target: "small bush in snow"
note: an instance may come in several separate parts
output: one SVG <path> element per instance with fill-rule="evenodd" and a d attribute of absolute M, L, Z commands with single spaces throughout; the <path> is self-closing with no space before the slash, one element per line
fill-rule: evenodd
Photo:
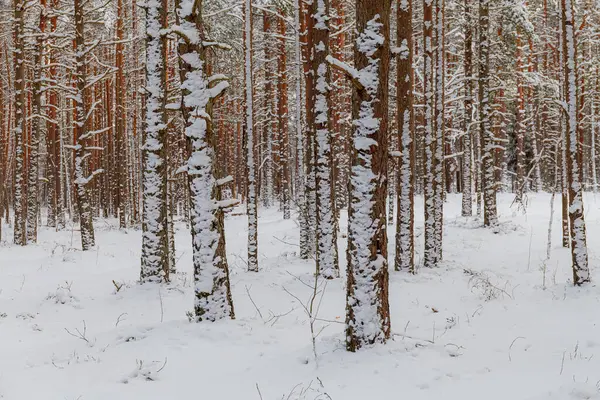
<path fill-rule="evenodd" d="M 73 306 L 78 306 L 79 302 L 78 298 L 72 294 L 71 285 L 72 287 L 72 283 L 66 282 L 64 283 L 66 284 L 58 286 L 55 292 L 52 292 L 47 295 L 46 300 L 51 300 L 58 304 L 69 304 Z"/>
<path fill-rule="evenodd" d="M 164 362 L 155 361 L 147 362 L 143 360 L 136 360 L 136 367 L 128 376 L 124 378 L 121 382 L 127 384 L 132 379 L 141 379 L 147 381 L 156 381 L 158 378 L 158 374 L 163 370 L 167 363 L 167 359 L 165 358 Z"/>

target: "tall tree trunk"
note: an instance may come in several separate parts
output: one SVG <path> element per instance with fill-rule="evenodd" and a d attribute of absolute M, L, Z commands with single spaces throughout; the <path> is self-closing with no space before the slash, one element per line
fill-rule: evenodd
<path fill-rule="evenodd" d="M 413 93 L 413 57 L 412 0 L 408 0 L 399 3 L 397 13 L 397 43 L 399 47 L 397 58 L 397 126 L 399 135 L 398 148 L 400 155 L 398 162 L 398 174 L 397 197 L 398 208 L 396 226 L 396 249 L 395 270 L 407 269 L 410 273 L 415 273 L 414 258 L 414 191 L 415 159 Z"/>
<path fill-rule="evenodd" d="M 435 106 L 435 119 L 434 123 L 435 139 L 435 158 L 434 167 L 436 184 L 434 185 L 435 207 L 435 262 L 436 264 L 442 261 L 443 249 L 443 207 L 445 195 L 444 175 L 445 165 L 444 157 L 445 145 L 445 33 L 445 0 L 435 0 L 435 51 L 434 56 L 435 60 L 434 64 L 435 72 L 434 76 Z"/>
<path fill-rule="evenodd" d="M 465 94 L 464 103 L 464 111 L 465 115 L 462 145 L 463 154 L 462 159 L 462 206 L 461 215 L 467 217 L 472 215 L 472 205 L 473 201 L 472 194 L 472 149 L 471 142 L 473 123 L 473 53 L 472 49 L 473 31 L 471 13 L 471 0 L 464 0 L 464 80 L 464 90 Z"/>
<path fill-rule="evenodd" d="M 257 166 L 255 160 L 254 118 L 253 85 L 252 58 L 252 5 L 250 0 L 245 0 L 244 7 L 244 23 L 245 85 L 245 113 L 246 159 L 247 191 L 248 236 L 248 271 L 258 272 L 258 221 L 257 198 Z"/>
<path fill-rule="evenodd" d="M 123 48 L 124 30 L 123 26 L 124 14 L 123 0 L 117 0 L 116 40 L 115 55 L 116 74 L 115 81 L 115 139 L 116 149 L 115 153 L 116 163 L 115 169 L 116 177 L 116 183 L 115 210 L 118 216 L 120 229 L 126 228 L 126 187 L 125 183 L 126 173 L 126 152 L 124 148 L 126 144 L 125 138 L 126 124 L 126 119 L 125 103 L 126 98 L 124 76 Z"/>
<path fill-rule="evenodd" d="M 349 187 L 348 247 L 346 321 L 346 346 L 349 351 L 355 351 L 366 345 L 386 341 L 390 335 L 390 317 L 389 313 L 386 217 L 387 170 L 388 82 L 390 51 L 389 36 L 390 0 L 356 0 L 356 29 L 358 35 L 354 53 L 354 64 L 355 72 L 353 94 L 354 146 L 351 176 Z"/>
<path fill-rule="evenodd" d="M 572 258 L 573 280 L 574 285 L 581 285 L 590 281 L 590 276 L 588 262 L 588 254 L 586 240 L 586 229 L 584 217 L 582 170 L 582 145 L 578 139 L 577 68 L 576 41 L 574 30 L 574 9 L 573 0 L 561 0 L 562 10 L 561 14 L 562 18 L 563 76 L 566 110 L 565 136 L 566 160 L 567 167 L 566 172 L 567 177 L 569 208 L 568 206 Z"/>
<path fill-rule="evenodd" d="M 283 219 L 290 219 L 291 215 L 290 204 L 291 197 L 290 186 L 291 181 L 289 162 L 289 145 L 288 122 L 288 100 L 287 67 L 286 42 L 286 27 L 285 22 L 282 18 L 278 18 L 279 51 L 278 58 L 278 90 L 279 94 L 278 107 L 278 126 L 280 142 L 280 146 L 279 150 L 280 154 L 281 174 L 281 196 L 283 215 Z M 279 13 L 283 15 L 283 9 L 279 9 Z"/>
<path fill-rule="evenodd" d="M 25 74 L 24 19 L 26 1 L 22 0 L 14 0 L 14 53 L 13 57 L 15 65 L 14 79 L 15 111 L 15 121 L 13 130 L 15 139 L 15 173 L 13 205 L 14 209 L 14 243 L 18 245 L 26 245 L 26 216 L 24 208 L 24 192 L 23 194 L 25 176 L 24 157 L 24 142 L 26 121 L 25 120 Z"/>
<path fill-rule="evenodd" d="M 437 237 L 436 231 L 437 209 L 437 188 L 438 182 L 436 178 L 436 162 L 437 140 L 434 115 L 435 110 L 434 61 L 434 37 L 433 0 L 423 0 L 423 22 L 424 48 L 423 52 L 424 62 L 423 80 L 425 101 L 425 118 L 424 151 L 423 159 L 425 167 L 424 172 L 424 215 L 425 219 L 424 236 L 425 245 L 423 257 L 423 266 L 428 267 L 435 267 L 438 262 Z"/>
<path fill-rule="evenodd" d="M 87 99 L 87 54 L 89 50 L 85 43 L 85 25 L 83 3 L 79 0 L 74 0 L 75 28 L 75 41 L 76 85 L 76 93 L 75 100 L 76 116 L 73 127 L 75 140 L 74 181 L 76 192 L 77 210 L 80 224 L 82 248 L 85 252 L 95 246 L 95 240 L 91 205 L 87 186 L 93 177 L 93 172 L 86 178 L 87 161 L 91 153 L 87 149 L 89 137 L 94 133 L 88 131 L 89 119 Z"/>
<path fill-rule="evenodd" d="M 294 20 L 296 76 L 296 146 L 297 171 L 295 181 L 295 189 L 298 212 L 298 222 L 300 226 L 300 237 L 299 242 L 301 259 L 308 259 L 310 256 L 310 231 L 307 206 L 306 190 L 306 168 L 304 147 L 305 145 L 305 136 L 303 133 L 303 117 L 307 115 L 302 111 L 306 103 L 305 97 L 306 93 L 302 89 L 303 65 L 304 65 L 301 41 L 301 22 L 302 0 L 295 0 L 294 7 Z"/>
<path fill-rule="evenodd" d="M 143 193 L 142 252 L 140 277 L 142 283 L 168 281 L 169 263 L 169 249 L 167 227 L 167 169 L 164 144 L 167 133 L 167 113 L 165 107 L 167 100 L 166 87 L 165 54 L 166 56 L 165 42 L 162 38 L 161 31 L 167 11 L 163 1 L 151 2 L 146 9 L 146 48 L 146 115 L 143 150 Z"/>
<path fill-rule="evenodd" d="M 331 149 L 332 139 L 330 123 L 330 90 L 331 84 L 329 67 L 326 60 L 329 50 L 329 0 L 317 0 L 312 2 L 310 12 L 312 22 L 309 26 L 311 30 L 309 34 L 311 52 L 313 56 L 311 60 L 311 74 L 315 79 L 311 80 L 314 99 L 309 129 L 314 135 L 313 137 L 315 141 L 313 146 L 315 165 L 317 241 L 316 265 L 317 273 L 328 279 L 339 276 L 337 241 L 337 233 L 334 222 L 334 212 L 335 208 L 332 175 L 332 156 Z"/>
<path fill-rule="evenodd" d="M 494 137 L 490 127 L 491 112 L 490 110 L 489 67 L 490 63 L 489 59 L 490 49 L 490 29 L 489 6 L 490 0 L 479 0 L 479 42 L 480 46 L 479 73 L 480 133 L 482 140 L 483 147 L 482 152 L 483 188 L 484 196 L 484 226 L 493 226 L 498 225 L 496 199 L 496 188 L 494 152 Z"/>
<path fill-rule="evenodd" d="M 187 166 L 191 205 L 190 209 L 195 291 L 194 319 L 198 322 L 206 320 L 213 321 L 225 318 L 234 318 L 234 313 L 229 280 L 229 273 L 226 255 L 223 207 L 220 187 L 222 183 L 215 179 L 216 164 L 215 160 L 216 136 L 212 128 L 211 118 L 213 101 L 228 87 L 228 83 L 218 76 L 206 77 L 206 42 L 202 18 L 202 0 L 179 0 L 177 13 L 184 36 L 179 42 L 179 48 L 182 84 L 182 108 L 186 126 L 185 131 L 191 151 Z"/>
<path fill-rule="evenodd" d="M 45 12 L 45 0 L 41 2 L 43 8 L 40 13 L 39 26 L 39 31 L 35 46 L 34 67 L 34 79 L 31 86 L 32 90 L 33 104 L 33 113 L 31 123 L 31 139 L 29 157 L 28 186 L 27 197 L 27 243 L 33 243 L 37 242 L 38 216 L 39 212 L 39 184 L 40 156 L 39 154 L 42 125 L 42 85 L 44 70 L 43 64 L 45 60 L 44 53 L 44 37 L 46 21 Z"/>

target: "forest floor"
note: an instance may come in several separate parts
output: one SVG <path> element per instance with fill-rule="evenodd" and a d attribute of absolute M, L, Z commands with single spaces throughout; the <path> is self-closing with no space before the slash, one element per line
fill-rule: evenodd
<path fill-rule="evenodd" d="M 310 321 L 304 307 L 311 299 L 314 263 L 298 259 L 299 228 L 294 220 L 283 221 L 277 209 L 260 211 L 259 239 L 260 273 L 245 272 L 246 216 L 228 216 L 226 223 L 228 253 L 236 320 L 210 323 L 191 324 L 186 316 L 193 303 L 190 236 L 183 222 L 176 225 L 177 277 L 169 286 L 138 285 L 141 231 L 119 231 L 114 220 L 96 222 L 97 248 L 81 253 L 78 232 L 70 229 L 58 233 L 42 227 L 38 244 L 20 248 L 4 242 L 0 246 L 0 398 L 14 400 L 115 400 L 194 399 L 229 400 L 326 399 L 339 400 L 436 399 L 537 400 L 600 399 L 600 288 L 593 284 L 578 289 L 571 285 L 570 251 L 561 247 L 560 197 L 556 198 L 550 260 L 546 260 L 550 194 L 529 194 L 526 214 L 510 206 L 514 196 L 502 193 L 499 197 L 500 226 L 495 232 L 482 228 L 480 220 L 460 217 L 460 196 L 449 195 L 445 206 L 444 263 L 437 269 L 420 269 L 416 276 L 390 270 L 390 303 L 393 338 L 387 343 L 353 353 L 344 351 L 345 278 L 319 283 L 313 318 L 316 340 L 313 350 Z M 589 193 L 585 199 L 592 278 L 599 278 L 600 197 Z M 422 252 L 422 198 L 416 206 L 418 261 Z M 341 274 L 345 266 L 346 235 L 339 236 Z M 345 233 L 347 219 L 342 215 L 341 228 Z M 4 226 L 5 237 L 11 237 L 9 226 Z M 390 242 L 390 260 L 393 256 L 393 238 Z M 395 237 L 391 226 L 388 237 Z"/>

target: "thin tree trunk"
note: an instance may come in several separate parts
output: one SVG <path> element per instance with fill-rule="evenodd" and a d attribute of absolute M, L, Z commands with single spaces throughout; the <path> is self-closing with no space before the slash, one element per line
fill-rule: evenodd
<path fill-rule="evenodd" d="M 497 216 L 496 195 L 495 163 L 493 154 L 494 146 L 494 137 L 490 127 L 491 112 L 490 107 L 489 71 L 490 37 L 489 0 L 480 0 L 479 3 L 479 40 L 480 48 L 479 71 L 480 133 L 483 142 L 482 157 L 484 204 L 484 226 L 496 226 L 498 222 Z"/>
<path fill-rule="evenodd" d="M 13 57 L 15 65 L 14 81 L 15 104 L 15 121 L 13 130 L 15 139 L 15 174 L 13 203 L 14 211 L 14 243 L 18 245 L 26 245 L 26 216 L 24 208 L 24 192 L 23 194 L 25 176 L 24 157 L 25 117 L 25 88 L 24 19 L 25 6 L 26 2 L 23 0 L 14 0 L 14 55 Z"/>
<path fill-rule="evenodd" d="M 313 146 L 315 165 L 316 202 L 316 237 L 317 241 L 316 264 L 317 273 L 328 279 L 339 277 L 337 241 L 337 232 L 335 228 L 334 217 L 335 204 L 334 199 L 334 185 L 332 181 L 332 155 L 331 151 L 332 139 L 330 120 L 330 88 L 331 84 L 329 67 L 325 60 L 329 51 L 329 0 L 318 0 L 311 3 L 310 16 L 312 23 L 308 25 L 311 29 L 309 35 L 312 58 L 311 63 L 311 74 L 315 79 L 311 80 L 314 101 L 312 105 L 312 110 L 309 130 L 313 132 L 315 141 Z"/>
<path fill-rule="evenodd" d="M 257 178 L 257 166 L 255 160 L 254 115 L 253 88 L 252 57 L 252 5 L 250 0 L 245 0 L 244 19 L 244 42 L 245 64 L 245 100 L 246 116 L 245 120 L 246 152 L 247 198 L 248 230 L 248 271 L 258 272 L 258 227 L 257 192 L 256 188 Z"/>
<path fill-rule="evenodd" d="M 573 0 L 561 0 L 562 10 L 562 28 L 563 66 L 564 74 L 563 79 L 566 109 L 565 139 L 566 157 L 567 163 L 568 205 L 571 247 L 573 275 L 573 284 L 581 285 L 590 281 L 590 276 L 588 262 L 588 254 L 586 240 L 586 229 L 584 217 L 582 170 L 582 145 L 578 139 L 578 117 L 576 40 L 574 30 L 574 9 Z"/>
<path fill-rule="evenodd" d="M 464 104 L 464 111 L 465 115 L 462 145 L 463 152 L 462 159 L 462 208 L 461 212 L 462 216 L 467 217 L 472 216 L 472 205 L 473 201 L 472 194 L 472 148 L 471 141 L 473 122 L 473 54 L 472 48 L 473 34 L 471 11 L 471 0 L 464 0 L 464 65 L 464 89 L 465 93 Z"/>
<path fill-rule="evenodd" d="M 415 274 L 414 257 L 414 191 L 415 159 L 413 93 L 413 55 L 412 0 L 408 0 L 399 3 L 397 13 L 397 43 L 399 47 L 397 59 L 397 127 L 399 135 L 398 148 L 400 155 L 398 162 L 397 204 L 398 209 L 396 221 L 396 246 L 395 269 L 400 270 L 405 269 Z"/>

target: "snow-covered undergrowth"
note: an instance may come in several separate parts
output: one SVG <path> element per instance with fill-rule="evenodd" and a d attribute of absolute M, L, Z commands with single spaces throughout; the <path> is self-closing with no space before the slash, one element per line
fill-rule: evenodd
<path fill-rule="evenodd" d="M 444 263 L 438 270 L 420 269 L 417 276 L 392 271 L 390 277 L 390 301 L 393 341 L 351 354 L 343 346 L 345 278 L 319 283 L 318 311 L 312 314 L 317 336 L 315 362 L 307 312 L 302 305 L 311 301 L 313 262 L 298 260 L 298 228 L 294 220 L 283 221 L 278 210 L 261 210 L 259 233 L 260 273 L 246 273 L 246 216 L 229 216 L 225 224 L 236 320 L 213 323 L 190 323 L 185 315 L 193 307 L 190 235 L 182 222 L 177 225 L 177 278 L 170 286 L 138 285 L 141 232 L 115 230 L 116 221 L 97 222 L 97 247 L 92 251 L 81 253 L 78 232 L 41 230 L 39 244 L 20 248 L 4 242 L 0 246 L 0 398 L 52 400 L 255 399 L 318 399 L 349 400 L 386 399 L 482 399 L 491 400 L 600 399 L 600 290 L 593 284 L 580 288 L 571 287 L 570 251 L 561 247 L 558 196 L 556 206 L 551 258 L 545 262 L 550 195 L 530 195 L 527 215 L 511 209 L 512 195 L 499 195 L 500 227 L 494 232 L 481 228 L 479 221 L 460 217 L 460 197 L 449 194 L 445 212 Z M 590 194 L 585 196 L 592 279 L 596 278 L 600 232 L 600 197 Z M 422 250 L 422 201 L 417 202 L 418 263 Z M 339 239 L 340 265 L 345 266 L 345 214 Z M 389 257 L 393 261 L 393 239 Z"/>

